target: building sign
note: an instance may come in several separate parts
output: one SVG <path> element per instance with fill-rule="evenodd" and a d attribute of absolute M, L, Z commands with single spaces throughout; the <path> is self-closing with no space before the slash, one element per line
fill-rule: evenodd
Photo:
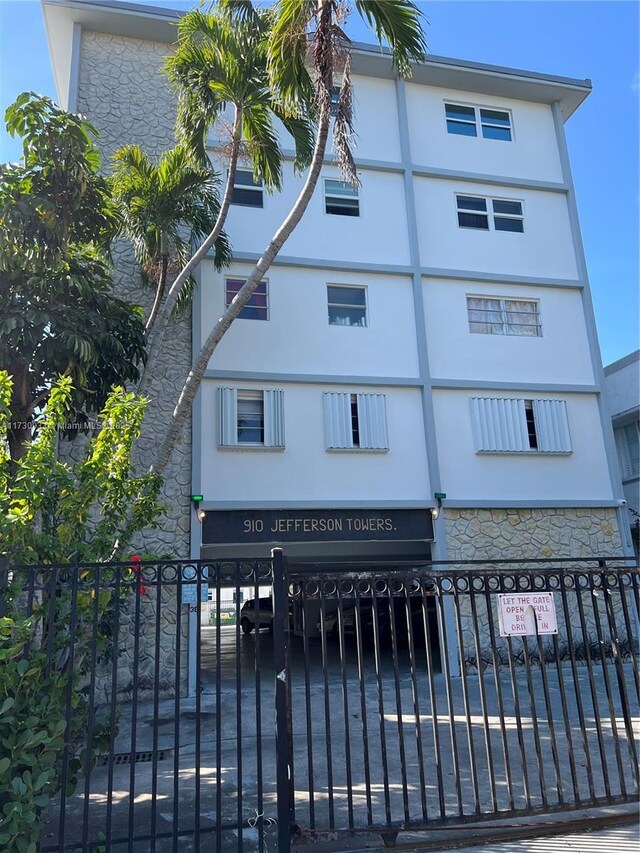
<path fill-rule="evenodd" d="M 197 583 L 193 582 L 197 579 L 198 573 L 196 568 L 192 566 L 187 566 L 182 569 L 181 599 L 183 604 L 195 604 L 208 601 L 208 583 Z M 203 575 L 206 577 L 206 567 Z"/>
<path fill-rule="evenodd" d="M 184 584 L 181 588 L 181 599 L 183 604 L 198 604 L 198 585 L 200 589 L 200 594 L 199 601 L 205 604 L 208 600 L 208 584 L 203 583 L 199 584 L 195 584 Z"/>
<path fill-rule="evenodd" d="M 527 636 L 536 634 L 536 618 L 538 634 L 558 634 L 554 597 L 552 592 L 537 592 L 539 593 L 498 594 L 499 629 L 501 637 L 519 635 Z"/>
<path fill-rule="evenodd" d="M 432 515 L 429 509 L 414 510 L 274 510 L 207 511 L 203 523 L 202 544 L 245 543 L 266 543 L 326 541 L 404 541 L 433 539 Z"/>

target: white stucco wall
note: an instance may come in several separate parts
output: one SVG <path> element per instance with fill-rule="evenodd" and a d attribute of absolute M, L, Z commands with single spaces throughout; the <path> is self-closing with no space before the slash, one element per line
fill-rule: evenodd
<path fill-rule="evenodd" d="M 359 192 L 361 214 L 357 217 L 329 214 L 325 213 L 324 178 L 341 179 L 337 168 L 326 165 L 303 219 L 283 248 L 282 254 L 297 257 L 329 259 L 352 262 L 384 264 L 409 264 L 409 254 L 403 180 L 401 175 L 368 170 L 359 170 L 361 185 Z M 247 252 L 262 252 L 278 227 L 288 214 L 302 186 L 303 179 L 293 174 L 292 163 L 285 163 L 283 189 L 279 194 L 265 195 L 263 209 L 233 205 L 230 209 L 226 229 L 234 248 Z"/>
<path fill-rule="evenodd" d="M 237 319 L 223 339 L 210 363 L 213 369 L 305 374 L 325 374 L 418 377 L 418 361 L 411 281 L 409 277 L 340 272 L 313 268 L 295 268 L 276 265 L 268 273 L 269 320 Z M 366 288 L 367 327 L 331 326 L 328 321 L 327 284 L 356 285 Z M 247 264 L 234 264 L 230 269 L 217 273 L 210 261 L 202 272 L 202 330 L 208 330 L 223 311 L 225 278 L 244 277 L 251 271 Z"/>
<path fill-rule="evenodd" d="M 624 363 L 617 369 L 615 363 L 605 369 L 605 382 L 607 402 L 610 414 L 613 417 L 640 407 L 640 352 L 635 352 L 635 357 L 630 363 L 626 364 L 627 358 L 620 361 Z"/>
<path fill-rule="evenodd" d="M 580 291 L 576 289 L 539 287 L 519 284 L 504 284 L 432 279 L 424 278 L 423 283 L 426 331 L 431 375 L 435 378 L 538 383 L 591 384 L 595 382 L 589 352 L 589 346 Z M 470 333 L 467 312 L 467 296 L 538 299 L 542 332 L 541 337 L 531 337 Z"/>
<path fill-rule="evenodd" d="M 544 394 L 528 392 L 506 394 L 493 391 L 459 391 L 444 390 L 434 392 L 434 409 L 442 487 L 450 499 L 463 500 L 564 501 L 609 500 L 613 497 L 605 454 L 596 396 L 588 394 Z M 469 398 L 481 396 L 558 399 L 565 399 L 573 452 L 569 455 L 529 453 L 479 454 L 475 452 Z"/>
<path fill-rule="evenodd" d="M 362 158 L 397 162 L 401 159 L 395 82 L 388 80 L 353 75 L 352 80 L 354 119 L 356 133 L 353 142 L 353 151 L 356 158 Z"/>
<path fill-rule="evenodd" d="M 561 166 L 551 109 L 548 105 L 408 83 L 407 88 L 407 103 L 412 159 L 415 164 L 431 167 L 545 181 L 562 181 Z M 447 133 L 445 103 L 488 108 L 511 112 L 512 141 L 484 139 L 478 127 L 478 137 L 469 137 Z"/>
<path fill-rule="evenodd" d="M 356 501 L 365 506 L 372 500 L 404 501 L 421 499 L 428 503 L 431 492 L 427 470 L 420 394 L 417 390 L 292 384 L 226 383 L 207 380 L 202 389 L 202 491 L 205 501 L 237 501 L 250 502 L 297 501 L 302 503 Z M 224 384 L 254 390 L 278 387 L 284 388 L 285 438 L 285 450 L 221 450 L 217 448 L 216 388 Z M 323 391 L 385 392 L 389 452 L 342 451 L 329 453 L 325 449 L 323 411 Z"/>
<path fill-rule="evenodd" d="M 576 279 L 577 273 L 566 198 L 563 194 L 501 187 L 493 185 L 415 178 L 416 207 L 421 263 L 426 266 L 528 276 Z M 519 233 L 463 228 L 458 225 L 456 194 L 498 199 L 522 201 L 524 217 L 524 233 Z"/>

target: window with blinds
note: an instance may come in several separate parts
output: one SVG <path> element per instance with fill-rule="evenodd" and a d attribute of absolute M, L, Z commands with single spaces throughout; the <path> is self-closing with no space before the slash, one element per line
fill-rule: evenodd
<path fill-rule="evenodd" d="M 282 390 L 277 389 L 260 391 L 231 388 L 218 388 L 218 443 L 219 447 L 246 448 L 268 447 L 273 448 L 284 448 L 284 395 Z"/>
<path fill-rule="evenodd" d="M 617 428 L 615 430 L 615 435 L 621 466 L 623 479 L 627 480 L 640 477 L 640 421 L 636 421 Z"/>
<path fill-rule="evenodd" d="M 538 300 L 513 299 L 496 297 L 467 296 L 467 309 L 470 332 L 480 334 L 540 337 L 542 333 Z"/>
<path fill-rule="evenodd" d="M 476 451 L 480 453 L 523 452 L 554 453 L 571 453 L 572 449 L 565 400 L 535 400 L 503 398 L 471 398 L 471 412 Z"/>
<path fill-rule="evenodd" d="M 374 450 L 383 451 L 388 450 L 388 441 L 386 421 L 386 403 L 384 394 L 335 392 L 323 394 L 324 402 L 325 439 L 326 450 Z"/>

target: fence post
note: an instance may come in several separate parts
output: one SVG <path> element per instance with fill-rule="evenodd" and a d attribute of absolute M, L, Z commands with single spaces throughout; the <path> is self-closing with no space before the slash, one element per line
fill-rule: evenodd
<path fill-rule="evenodd" d="M 273 582 L 273 639 L 275 674 L 276 728 L 276 771 L 277 791 L 278 853 L 289 853 L 291 844 L 291 832 L 294 821 L 293 798 L 292 737 L 288 679 L 289 675 L 288 657 L 289 609 L 285 559 L 281 548 L 273 548 L 272 552 Z"/>

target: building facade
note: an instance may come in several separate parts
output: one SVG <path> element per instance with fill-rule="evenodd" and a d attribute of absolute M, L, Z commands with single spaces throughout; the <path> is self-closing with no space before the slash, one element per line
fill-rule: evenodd
<path fill-rule="evenodd" d="M 305 217 L 283 249 L 251 303 L 228 332 L 211 360 L 186 433 L 167 472 L 168 519 L 146 548 L 178 557 L 261 556 L 280 544 L 293 561 L 440 560 L 610 556 L 631 552 L 611 421 L 603 397 L 604 381 L 563 125 L 590 93 L 589 82 L 430 56 L 409 81 L 397 80 L 388 57 L 362 44 L 352 57 L 360 189 L 350 190 L 329 158 Z M 120 145 L 136 142 L 154 156 L 173 144 L 174 104 L 161 68 L 175 35 L 175 14 L 163 9 L 80 0 L 44 0 L 43 6 L 61 105 L 86 114 L 99 130 L 106 158 Z M 282 193 L 269 195 L 241 170 L 227 228 L 235 252 L 232 266 L 218 273 L 210 260 L 202 265 L 191 317 L 177 323 L 151 390 L 154 401 L 146 426 L 147 449 L 151 453 L 195 353 L 289 209 L 301 185 L 288 156 Z M 118 262 L 119 284 L 135 297 L 137 275 L 131 254 L 123 247 Z M 189 500 L 202 494 L 202 524 Z M 211 157 L 224 169 L 213 138 Z"/>
<path fill-rule="evenodd" d="M 628 522 L 630 526 L 636 555 L 640 549 L 638 534 L 640 526 L 640 451 L 640 350 L 636 351 L 604 367 L 606 391 L 610 415 L 612 420 L 621 473 Z"/>

